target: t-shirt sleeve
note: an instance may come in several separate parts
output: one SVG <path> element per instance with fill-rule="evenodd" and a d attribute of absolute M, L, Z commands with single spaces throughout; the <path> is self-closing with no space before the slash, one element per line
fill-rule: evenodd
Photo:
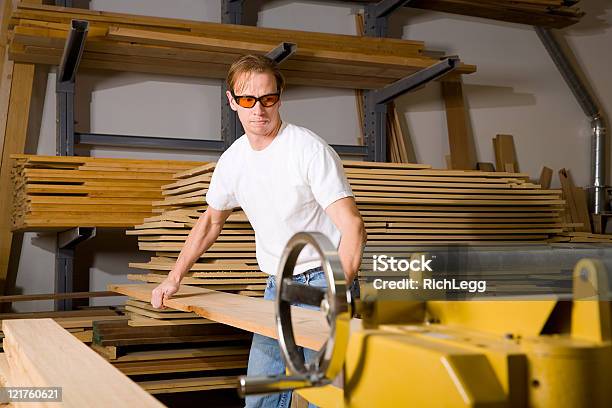
<path fill-rule="evenodd" d="M 321 207 L 325 209 L 334 202 L 342 198 L 354 196 L 351 188 L 347 180 L 341 160 L 335 151 L 329 146 L 323 146 L 318 150 L 310 161 L 307 168 L 307 179 L 314 197 Z"/>
<path fill-rule="evenodd" d="M 205 197 L 208 205 L 217 210 L 223 211 L 235 208 L 240 206 L 236 199 L 233 189 L 233 185 L 231 178 L 230 170 L 227 166 L 225 159 L 222 155 L 216 165 Z"/>

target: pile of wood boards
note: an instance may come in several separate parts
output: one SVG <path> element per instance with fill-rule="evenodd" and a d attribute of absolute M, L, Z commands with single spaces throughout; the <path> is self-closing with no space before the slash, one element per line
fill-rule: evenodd
<path fill-rule="evenodd" d="M 172 176 L 175 172 L 196 166 L 202 163 L 194 162 L 155 160 L 110 159 L 103 158 L 12 155 L 15 160 L 11 176 L 14 189 L 12 216 L 12 225 L 14 230 L 62 229 L 79 226 L 88 227 L 119 227 L 128 228 L 143 222 L 145 217 L 151 216 L 151 202 L 162 197 L 160 187 L 172 180 Z"/>
<path fill-rule="evenodd" d="M 278 338 L 275 307 L 273 301 L 221 292 L 188 285 L 182 285 L 177 293 L 170 298 L 164 301 L 164 305 L 170 308 L 187 312 L 193 312 L 204 318 L 253 333 L 257 333 L 272 338 Z M 330 328 L 324 313 L 318 310 L 295 307 L 292 311 L 295 340 L 296 344 L 313 350 L 318 350 L 325 344 L 330 332 Z M 109 284 L 108 289 L 143 302 L 150 302 L 155 284 Z M 206 328 L 212 325 L 192 326 Z M 94 338 L 96 337 L 94 327 Z"/>
<path fill-rule="evenodd" d="M 527 174 L 513 173 L 430 169 L 428 165 L 379 163 L 344 161 L 344 167 L 368 232 L 368 246 L 441 245 L 457 243 L 471 244 L 521 242 L 544 242 L 553 235 L 563 232 L 566 226 L 559 217 L 564 204 L 559 190 L 544 190 L 528 181 Z M 148 270 L 148 274 L 130 275 L 131 279 L 154 283 L 161 282 L 172 268 L 190 230 L 206 208 L 205 196 L 213 170 L 213 163 L 175 175 L 175 181 L 162 187 L 165 199 L 154 203 L 154 211 L 161 213 L 148 219 L 127 234 L 139 236 L 139 249 L 156 253 L 148 263 L 131 263 L 130 267 Z M 195 264 L 183 283 L 248 295 L 261 295 L 266 277 L 259 271 L 255 256 L 255 235 L 243 212 L 237 209 L 229 218 L 218 240 Z"/>
<path fill-rule="evenodd" d="M 575 6 L 576 0 L 489 0 L 418 0 L 410 2 L 411 7 L 434 10 L 444 12 L 524 24 L 554 28 L 562 28 L 577 23 L 585 13 Z"/>
<path fill-rule="evenodd" d="M 161 189 L 164 199 L 153 203 L 154 211 L 160 214 L 146 219 L 144 223 L 127 232 L 128 235 L 138 235 L 139 249 L 154 252 L 155 256 L 147 263 L 132 263 L 128 266 L 133 268 L 149 270 L 149 274 L 130 274 L 127 278 L 149 282 L 161 282 L 172 268 L 185 241 L 189 232 L 206 207 L 205 196 L 214 168 L 214 162 L 175 174 L 173 182 L 165 185 Z M 263 296 L 267 275 L 259 271 L 255 255 L 255 237 L 253 229 L 242 211 L 234 211 L 227 220 L 219 238 L 192 268 L 190 272 L 181 283 L 250 296 Z"/>
<path fill-rule="evenodd" d="M 563 231 L 565 226 L 558 217 L 564 203 L 558 190 L 544 190 L 528 181 L 527 174 L 513 173 L 428 169 L 419 165 L 358 162 L 346 162 L 345 169 L 360 211 L 368 228 L 368 245 L 387 245 L 391 246 L 458 243 L 521 242 L 544 241 L 552 235 Z"/>
<path fill-rule="evenodd" d="M 51 318 L 63 328 L 74 335 L 78 339 L 85 343 L 91 343 L 93 334 L 92 329 L 94 322 L 99 320 L 110 321 L 121 321 L 126 322 L 128 318 L 123 312 L 114 308 L 104 307 L 98 308 L 86 308 L 77 310 L 44 312 L 0 313 L 0 323 L 4 321 L 19 319 L 30 319 Z M 4 339 L 4 333 L 0 332 L 0 339 Z"/>
<path fill-rule="evenodd" d="M 245 373 L 252 332 L 275 338 L 277 334 L 274 303 L 263 299 L 215 291 L 183 284 L 176 294 L 163 303 L 172 311 L 158 313 L 196 313 L 204 324 L 167 324 L 137 327 L 125 322 L 98 322 L 94 324 L 93 348 L 124 373 L 131 376 L 143 387 L 152 393 L 164 393 L 237 387 L 236 375 Z M 293 312 L 296 344 L 315 350 L 320 349 L 329 335 L 329 328 L 323 312 L 296 307 Z M 109 290 L 129 296 L 128 304 L 144 308 L 151 300 L 151 294 L 156 284 L 142 284 L 120 285 L 110 284 Z"/>
<path fill-rule="evenodd" d="M 91 406 L 126 407 L 162 407 L 163 405 L 134 382 L 65 330 L 51 319 L 30 319 L 26 320 L 4 320 L 1 326 L 5 335 L 4 344 L 4 353 L 0 354 L 0 376 L 5 386 L 24 387 L 59 387 L 58 394 L 55 400 L 66 406 L 82 407 Z"/>
<path fill-rule="evenodd" d="M 94 336 L 92 348 L 123 373 L 133 378 L 139 385 L 152 394 L 171 393 L 236 387 L 238 375 L 245 374 L 251 338 L 251 334 L 232 327 L 212 322 L 200 317 L 199 319 L 207 324 L 186 324 L 182 323 L 162 326 L 136 327 L 128 325 L 125 321 L 100 321 L 93 324 Z M 172 313 L 177 312 L 165 309 Z"/>
<path fill-rule="evenodd" d="M 139 376 L 137 382 L 151 393 L 157 393 L 215 389 L 236 387 L 235 375 L 245 372 L 251 332 L 274 338 L 278 336 L 276 323 L 274 303 L 263 299 L 215 291 L 183 284 L 177 293 L 163 303 L 172 310 L 196 314 L 209 324 L 159 325 L 148 327 L 133 327 L 124 322 L 97 322 L 94 326 L 94 348 L 108 359 L 113 365 L 129 375 Z M 322 347 L 329 335 L 329 327 L 323 312 L 296 307 L 292 312 L 296 344 L 316 351 Z M 142 284 L 120 285 L 110 284 L 108 290 L 130 296 L 130 303 L 143 304 L 150 302 L 152 291 L 157 284 Z M 164 379 L 151 379 L 153 375 L 166 375 Z"/>
<path fill-rule="evenodd" d="M 11 16 L 11 33 L 10 56 L 14 61 L 55 65 L 59 63 L 71 19 L 87 20 L 91 24 L 80 67 L 214 78 L 225 78 L 229 66 L 241 55 L 248 53 L 265 54 L 283 42 L 297 43 L 297 52 L 281 65 L 289 84 L 368 89 L 379 88 L 438 61 L 425 55 L 423 42 L 384 38 L 361 38 L 356 36 L 297 31 L 141 16 L 49 6 L 30 5 L 21 3 Z M 459 74 L 475 72 L 475 66 L 463 65 L 458 70 Z"/>

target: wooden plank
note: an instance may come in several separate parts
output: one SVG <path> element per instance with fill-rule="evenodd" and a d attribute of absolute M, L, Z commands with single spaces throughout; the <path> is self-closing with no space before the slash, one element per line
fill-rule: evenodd
<path fill-rule="evenodd" d="M 13 67 L 14 65 L 13 61 L 9 60 L 7 54 L 6 60 L 2 66 L 3 70 L 0 73 L 1 74 L 0 81 L 0 166 L 3 159 L 3 151 L 5 139 L 5 134 L 8 115 L 10 95 L 12 84 Z M 0 46 L 2 50 L 5 47 Z"/>
<path fill-rule="evenodd" d="M 505 172 L 507 164 L 511 165 L 512 172 L 518 172 L 519 168 L 514 144 L 513 135 L 498 134 L 494 140 L 495 153 L 496 159 L 496 167 L 498 172 Z"/>
<path fill-rule="evenodd" d="M 126 304 L 125 309 L 130 312 L 133 312 L 140 315 L 156 319 L 187 319 L 191 317 L 198 317 L 198 315 L 194 313 L 182 312 L 172 312 L 171 310 L 153 311 L 138 307 Z M 201 318 L 198 320 L 206 320 Z"/>
<path fill-rule="evenodd" d="M 194 312 L 203 317 L 238 328 L 270 337 L 277 338 L 274 306 L 273 302 L 264 300 L 183 285 L 175 296 L 164 302 L 166 306 L 185 311 Z M 322 346 L 326 339 L 328 331 L 324 316 L 321 312 L 296 307 L 292 309 L 295 334 L 297 344 L 316 351 Z M 157 285 L 151 284 L 117 285 L 111 284 L 108 289 L 116 291 L 140 300 L 149 302 L 151 298 L 151 292 Z"/>
<path fill-rule="evenodd" d="M 206 163 L 201 166 L 197 167 L 174 174 L 174 179 L 183 179 L 199 175 L 210 173 L 214 170 L 216 163 Z"/>
<path fill-rule="evenodd" d="M 152 394 L 171 393 L 177 392 L 196 391 L 212 389 L 231 388 L 237 388 L 236 376 L 214 376 L 212 377 L 181 378 L 173 379 L 159 380 L 139 381 L 138 384 L 147 391 Z"/>
<path fill-rule="evenodd" d="M 559 177 L 563 193 L 563 198 L 565 199 L 567 206 L 567 211 L 571 222 L 581 222 L 578 212 L 577 206 L 575 202 L 574 190 L 574 186 L 572 181 L 569 175 L 569 171 L 565 169 L 559 169 Z"/>
<path fill-rule="evenodd" d="M 12 242 L 10 211 L 14 194 L 6 193 L 11 191 L 10 173 L 12 164 L 10 158 L 11 154 L 24 152 L 28 126 L 28 122 L 34 77 L 34 65 L 29 64 L 15 63 L 13 70 L 12 85 L 6 127 L 4 146 L 2 153 L 2 161 L 0 171 L 0 216 L 0 294 L 4 293 Z"/>
<path fill-rule="evenodd" d="M 553 172 L 553 170 L 543 165 L 540 175 L 538 183 L 539 184 L 541 185 L 543 189 L 549 189 L 551 184 Z"/>
<path fill-rule="evenodd" d="M 144 16 L 79 9 L 67 9 L 50 6 L 36 6 L 20 4 L 16 17 L 61 22 L 67 24 L 71 19 L 76 17 L 88 20 L 93 23 L 109 25 L 116 24 L 122 26 L 134 25 L 145 27 L 149 29 L 173 29 L 200 35 L 204 33 L 214 38 L 230 38 L 234 39 L 251 38 L 274 45 L 281 41 L 304 42 L 309 45 L 315 43 L 328 49 L 335 49 L 339 46 L 356 51 L 380 52 L 391 55 L 414 55 L 420 53 L 424 45 L 422 41 L 387 39 L 366 39 L 362 41 L 354 36 L 269 28 L 230 25 L 215 23 Z"/>
<path fill-rule="evenodd" d="M 467 170 L 419 169 L 395 168 L 360 168 L 346 167 L 344 171 L 354 177 L 357 175 L 361 176 L 370 174 L 383 175 L 421 176 L 448 177 L 468 177 L 472 176 L 481 178 L 484 176 L 492 178 L 490 179 L 501 178 L 517 178 L 528 179 L 529 175 L 525 173 L 487 172 L 483 172 L 475 170 Z M 487 181 L 492 182 L 495 180 L 488 180 Z"/>
<path fill-rule="evenodd" d="M 246 368 L 248 359 L 247 356 L 214 356 L 210 357 L 202 357 L 186 359 L 172 359 L 156 361 L 139 361 L 117 362 L 112 365 L 117 368 L 127 375 L 134 375 L 155 374 L 200 371 Z"/>
<path fill-rule="evenodd" d="M 131 166 L 146 167 L 162 169 L 173 168 L 177 171 L 183 169 L 187 169 L 204 164 L 204 162 L 198 161 L 181 161 L 171 160 L 149 159 L 104 158 L 98 157 L 70 156 L 49 156 L 41 155 L 15 154 L 10 157 L 17 159 L 25 160 L 31 163 L 43 164 L 56 163 L 72 163 L 76 165 L 88 165 L 92 164 L 98 166 L 102 164 L 106 167 L 121 166 Z"/>
<path fill-rule="evenodd" d="M 421 204 L 428 205 L 455 205 L 460 206 L 464 205 L 511 206 L 526 206 L 541 205 L 545 206 L 554 205 L 562 205 L 566 201 L 553 199 L 549 200 L 512 200 L 508 199 L 498 200 L 461 199 L 441 198 L 436 199 L 426 198 L 404 198 L 382 197 L 356 197 L 355 199 L 358 204 L 363 203 L 390 204 Z"/>
<path fill-rule="evenodd" d="M 135 313 L 130 313 L 130 318 L 128 322 L 129 325 L 135 327 L 167 326 L 172 325 L 202 325 L 214 323 L 209 320 L 200 318 L 174 319 L 159 319 L 144 315 L 140 315 Z"/>
<path fill-rule="evenodd" d="M 358 195 L 368 195 L 373 192 L 407 192 L 424 193 L 428 192 L 435 193 L 449 193 L 464 194 L 468 196 L 475 194 L 483 195 L 488 194 L 504 194 L 521 196 L 522 195 L 560 195 L 562 190 L 528 189 L 519 189 L 507 188 L 503 189 L 497 188 L 490 188 L 484 189 L 479 187 L 475 188 L 456 187 L 452 188 L 436 187 L 426 187 L 420 183 L 420 187 L 404 186 L 371 186 L 373 185 L 363 186 L 359 185 L 351 186 L 353 191 Z"/>
<path fill-rule="evenodd" d="M 579 219 L 578 222 L 582 223 L 582 227 L 577 227 L 576 230 L 579 231 L 590 233 L 592 232 L 592 226 L 590 217 L 590 213 L 588 209 L 587 194 L 585 190 L 579 187 L 574 187 L 573 195 L 574 197 L 574 202 L 576 206 L 576 211 Z"/>
<path fill-rule="evenodd" d="M 472 170 L 476 169 L 476 157 L 473 139 L 469 132 L 467 121 L 467 111 L 465 107 L 461 81 L 459 80 L 453 81 L 445 80 L 441 82 L 442 95 L 445 102 L 448 134 L 452 169 L 461 169 Z"/>
<path fill-rule="evenodd" d="M 238 345 L 236 346 L 218 346 L 189 348 L 153 350 L 135 351 L 131 351 L 124 355 L 115 358 L 117 362 L 132 361 L 148 361 L 185 358 L 220 356 L 243 355 L 248 355 L 250 348 L 246 345 Z"/>
<path fill-rule="evenodd" d="M 125 41 L 133 43 L 146 44 L 161 46 L 169 46 L 177 48 L 186 48 L 217 52 L 223 52 L 243 54 L 252 53 L 267 53 L 270 49 L 270 45 L 248 41 L 242 41 L 208 38 L 200 36 L 170 33 L 148 30 L 141 30 L 110 26 L 106 38 L 117 41 Z M 381 63 L 398 66 L 412 66 L 422 68 L 432 64 L 420 65 L 424 58 L 393 56 L 377 56 L 378 60 L 367 54 L 337 50 L 327 50 L 319 48 L 300 47 L 292 58 L 300 60 L 307 60 L 321 62 L 334 62 L 339 63 L 349 61 L 367 63 Z"/>
<path fill-rule="evenodd" d="M 8 387 L 12 386 L 11 382 L 10 367 L 5 353 L 3 351 L 0 355 L 0 387 Z M 2 406 L 8 408 L 12 408 L 16 406 L 11 403 L 7 402 L 2 404 Z"/>
<path fill-rule="evenodd" d="M 0 296 L 0 303 L 7 302 L 14 302 L 25 301 L 42 300 L 73 299 L 99 297 L 117 296 L 120 294 L 110 291 L 95 291 L 93 292 L 82 292 L 60 293 L 37 294 L 21 295 L 10 295 Z"/>
<path fill-rule="evenodd" d="M 519 2 L 495 2 L 491 1 L 485 2 L 478 0 L 417 0 L 410 5 L 417 8 L 428 9 L 448 13 L 471 16 L 508 22 L 553 28 L 563 28 L 578 22 L 580 18 L 584 13 L 579 10 L 568 7 L 560 7 L 552 9 L 548 7 L 535 8 L 529 8 L 515 3 Z"/>
<path fill-rule="evenodd" d="M 62 403 L 68 407 L 79 407 L 97 405 L 119 407 L 163 407 L 161 403 L 147 393 L 131 380 L 123 375 L 87 346 L 80 342 L 51 319 L 5 320 L 1 326 L 5 334 L 4 347 L 11 371 L 21 386 L 36 386 L 40 387 L 57 386 L 62 387 Z"/>

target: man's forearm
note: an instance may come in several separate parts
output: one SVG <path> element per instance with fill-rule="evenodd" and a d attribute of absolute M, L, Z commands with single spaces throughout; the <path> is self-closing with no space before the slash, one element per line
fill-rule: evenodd
<path fill-rule="evenodd" d="M 338 250 L 339 255 L 348 285 L 352 282 L 357 275 L 362 260 L 363 250 L 367 237 L 363 224 L 360 223 L 354 226 L 354 230 L 345 232 L 342 236 Z"/>
<path fill-rule="evenodd" d="M 190 232 L 175 264 L 168 276 L 168 278 L 178 282 L 186 275 L 193 265 L 200 257 L 217 239 L 219 233 L 208 217 L 202 216 L 197 222 Z"/>

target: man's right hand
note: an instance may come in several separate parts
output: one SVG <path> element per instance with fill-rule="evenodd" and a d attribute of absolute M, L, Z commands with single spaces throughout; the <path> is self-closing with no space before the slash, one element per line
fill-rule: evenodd
<path fill-rule="evenodd" d="M 153 288 L 151 299 L 151 305 L 155 308 L 162 308 L 164 301 L 168 299 L 179 290 L 180 283 L 173 279 L 168 277 L 154 289 Z"/>

